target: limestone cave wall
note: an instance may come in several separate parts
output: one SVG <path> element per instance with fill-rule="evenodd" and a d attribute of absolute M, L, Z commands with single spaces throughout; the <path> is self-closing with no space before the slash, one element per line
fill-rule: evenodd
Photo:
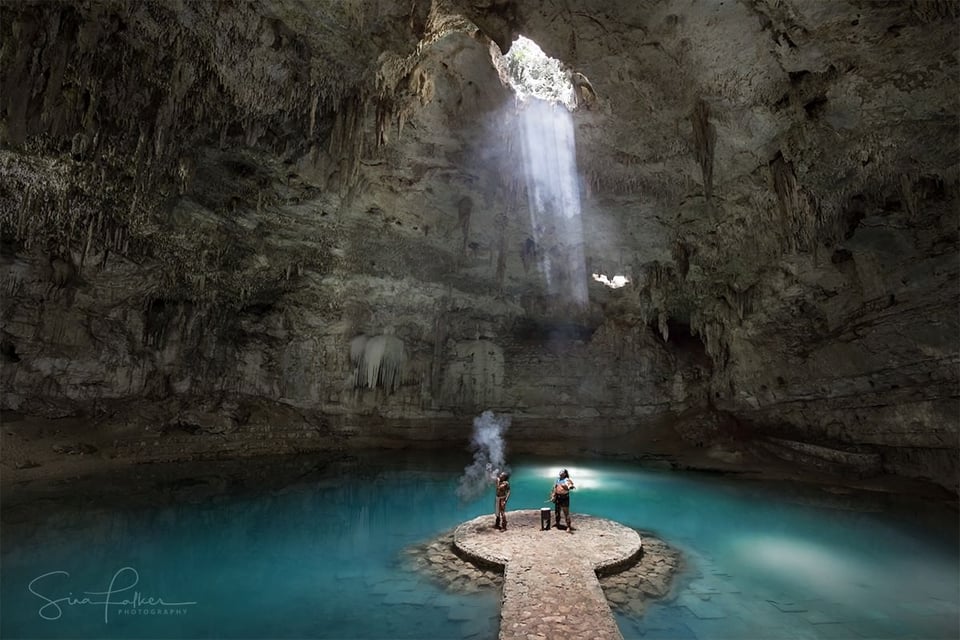
<path fill-rule="evenodd" d="M 958 11 L 951 2 L 772 2 L 435 0 L 431 1 L 303 2 L 102 1 L 21 3 L 0 6 L 0 213 L 2 410 L 49 417 L 83 416 L 121 452 L 146 459 L 345 446 L 463 441 L 472 415 L 488 408 L 513 414 L 516 438 L 536 441 L 547 430 L 580 439 L 585 450 L 634 454 L 668 431 L 691 443 L 724 443 L 775 458 L 814 464 L 867 456 L 866 473 L 895 472 L 956 487 L 960 398 L 958 375 Z M 531 175 L 531 124 L 555 120 L 575 136 L 577 217 L 544 217 L 567 204 L 540 199 Z M 502 54 L 521 33 L 568 66 L 578 94 L 573 109 L 518 98 L 506 80 Z M 402 340 L 405 358 L 396 381 L 359 389 L 350 343 L 360 335 Z M 610 290 L 588 276 L 595 273 L 627 275 L 629 285 Z"/>

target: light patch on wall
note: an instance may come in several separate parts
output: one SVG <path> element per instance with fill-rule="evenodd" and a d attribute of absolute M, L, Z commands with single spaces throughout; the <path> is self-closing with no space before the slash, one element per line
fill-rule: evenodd
<path fill-rule="evenodd" d="M 615 275 L 612 279 L 604 274 L 593 273 L 592 276 L 594 280 L 603 284 L 611 288 L 621 288 L 630 282 L 626 276 L 622 275 Z"/>

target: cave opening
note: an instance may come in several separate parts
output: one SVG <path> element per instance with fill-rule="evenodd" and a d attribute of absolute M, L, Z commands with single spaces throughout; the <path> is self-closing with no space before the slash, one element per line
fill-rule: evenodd
<path fill-rule="evenodd" d="M 549 294 L 580 306 L 585 305 L 588 298 L 580 188 L 582 180 L 577 162 L 576 129 L 572 115 L 576 102 L 571 70 L 559 60 L 548 57 L 536 43 L 520 35 L 505 55 L 498 55 L 494 46 L 491 54 L 502 81 L 511 87 L 517 99 L 515 105 L 504 106 L 504 113 L 517 114 L 521 172 L 527 203 L 530 236 L 525 245 L 524 264 L 526 270 L 534 259 Z"/>
<path fill-rule="evenodd" d="M 621 274 L 615 275 L 611 278 L 604 274 L 600 273 L 592 273 L 592 279 L 610 288 L 615 289 L 621 288 L 629 284 L 630 280 L 625 276 Z"/>
<path fill-rule="evenodd" d="M 702 339 L 692 331 L 689 322 L 678 318 L 670 317 L 666 323 L 668 330 L 668 343 L 673 346 L 682 349 L 699 352 L 705 354 L 706 352 Z"/>
<path fill-rule="evenodd" d="M 684 360 L 710 370 L 713 370 L 713 363 L 708 353 L 702 337 L 692 330 L 688 320 L 671 316 L 665 322 L 666 333 L 665 342 L 669 350 Z M 660 337 L 664 336 L 658 319 L 652 319 L 647 325 L 650 331 Z"/>
<path fill-rule="evenodd" d="M 576 103 L 573 84 L 570 78 L 570 72 L 561 61 L 548 56 L 535 41 L 521 35 L 512 44 L 508 52 L 503 55 L 503 66 L 506 71 L 506 80 L 520 99 L 526 99 L 531 96 L 548 102 L 564 104 L 568 109 L 573 109 Z"/>

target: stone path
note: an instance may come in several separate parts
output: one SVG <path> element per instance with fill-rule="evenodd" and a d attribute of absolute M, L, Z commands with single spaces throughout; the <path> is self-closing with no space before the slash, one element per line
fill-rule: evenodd
<path fill-rule="evenodd" d="M 485 515 L 461 524 L 454 532 L 454 550 L 461 556 L 481 566 L 505 567 L 499 640 L 537 640 L 556 637 L 567 638 L 622 639 L 596 574 L 613 573 L 633 565 L 641 557 L 642 541 L 637 531 L 612 521 L 580 514 L 573 515 L 574 533 L 555 529 L 541 532 L 539 510 L 508 511 L 509 530 L 502 532 L 493 527 L 493 515 Z"/>

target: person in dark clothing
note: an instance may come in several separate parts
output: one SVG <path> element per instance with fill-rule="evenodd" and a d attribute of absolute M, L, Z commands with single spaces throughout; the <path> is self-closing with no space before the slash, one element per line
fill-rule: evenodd
<path fill-rule="evenodd" d="M 562 511 L 564 515 L 567 529 L 571 534 L 573 530 L 569 509 L 570 499 L 569 492 L 576 488 L 566 469 L 562 469 L 554 485 L 550 500 L 555 503 L 556 523 L 556 527 L 560 529 L 560 516 Z"/>
<path fill-rule="evenodd" d="M 496 490 L 496 515 L 495 528 L 505 531 L 507 529 L 506 506 L 510 493 L 509 472 L 503 472 L 498 475 Z"/>

